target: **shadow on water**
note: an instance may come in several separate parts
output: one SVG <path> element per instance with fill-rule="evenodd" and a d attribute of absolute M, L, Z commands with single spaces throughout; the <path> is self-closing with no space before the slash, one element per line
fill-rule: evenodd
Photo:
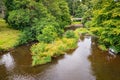
<path fill-rule="evenodd" d="M 78 47 L 77 49 L 68 51 L 65 55 L 61 56 L 60 57 L 45 65 L 44 65 L 33 67 L 31 65 L 32 60 L 29 49 L 29 46 L 23 46 L 19 47 L 13 51 L 0 56 L 0 80 L 114 80 L 120 80 L 119 76 L 120 72 L 120 56 L 118 56 L 114 57 L 98 49 L 93 38 L 91 42 L 91 37 L 89 36 L 84 36 L 86 37 L 81 37 L 82 39 L 78 43 Z"/>
<path fill-rule="evenodd" d="M 95 77 L 96 75 L 96 80 L 120 80 L 120 55 L 112 55 L 107 52 L 102 51 L 99 49 L 98 48 L 96 43 L 95 45 L 95 41 L 96 40 L 92 39 L 92 44 L 91 48 L 92 46 L 91 50 L 92 48 L 91 52 L 92 50 L 91 54 L 92 53 L 89 57 L 89 59 L 91 62 L 92 69 L 94 72 Z"/>

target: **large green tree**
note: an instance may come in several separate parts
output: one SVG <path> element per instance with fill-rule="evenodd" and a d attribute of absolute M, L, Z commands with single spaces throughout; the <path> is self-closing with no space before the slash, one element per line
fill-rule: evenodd
<path fill-rule="evenodd" d="M 41 0 L 41 1 L 44 5 L 45 6 L 47 7 L 49 13 L 53 15 L 56 19 L 56 20 L 63 29 L 65 27 L 63 26 L 70 24 L 71 23 L 69 11 L 68 5 L 66 1 L 64 0 Z"/>
<path fill-rule="evenodd" d="M 94 6 L 94 10 L 93 15 L 94 15 L 91 23 L 92 28 L 91 28 L 94 33 L 98 36 L 99 40 L 99 44 L 100 44 L 102 48 L 106 48 L 113 47 L 117 50 L 115 51 L 120 51 L 120 39 L 119 41 L 120 37 L 120 4 L 119 0 L 118 2 L 116 2 L 113 0 L 100 0 L 102 1 L 98 1 Z M 96 5 L 99 4 L 99 6 Z"/>
<path fill-rule="evenodd" d="M 69 10 L 67 2 L 64 0 L 33 0 L 5 0 L 5 4 L 7 9 L 6 16 L 6 20 L 12 28 L 21 30 L 23 31 L 23 35 L 21 36 L 20 43 L 23 43 L 28 42 L 32 40 L 38 40 L 38 41 L 42 40 L 41 37 L 37 37 L 40 36 L 46 37 L 42 35 L 47 35 L 42 33 L 44 33 L 43 29 L 47 27 L 48 31 L 50 31 L 49 27 L 49 25 L 51 29 L 51 25 L 56 31 L 54 31 L 56 35 L 62 35 L 65 25 L 71 24 L 69 23 L 71 22 L 70 17 Z M 56 38 L 52 37 L 54 38 L 49 40 L 53 40 Z M 47 37 L 50 37 L 48 34 Z M 49 41 L 47 42 L 51 42 L 53 41 Z M 27 37 L 28 36 L 30 37 Z"/>

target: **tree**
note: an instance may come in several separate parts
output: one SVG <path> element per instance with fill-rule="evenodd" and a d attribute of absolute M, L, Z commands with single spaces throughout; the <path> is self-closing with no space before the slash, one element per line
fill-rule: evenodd
<path fill-rule="evenodd" d="M 4 18 L 5 16 L 5 7 L 4 0 L 0 0 L 0 17 Z"/>
<path fill-rule="evenodd" d="M 19 0 L 12 0 L 9 4 L 8 1 L 10 0 L 5 0 L 5 4 L 7 9 L 6 16 L 6 20 L 12 28 L 17 29 L 23 31 L 23 35 L 21 35 L 21 37 L 20 42 L 25 43 L 26 43 L 25 41 L 29 42 L 29 41 L 33 40 L 37 40 L 39 41 L 41 40 L 37 37 L 42 35 L 44 34 L 45 36 L 43 29 L 44 31 L 44 27 L 46 30 L 46 25 L 48 28 L 52 26 L 52 27 L 56 29 L 57 31 L 56 35 L 57 35 L 61 36 L 63 32 L 65 25 L 66 25 L 70 24 L 71 20 L 70 19 L 69 9 L 66 1 L 64 0 L 58 1 L 60 0 L 21 0 L 23 1 Z M 29 34 L 33 35 L 28 38 L 25 36 L 31 35 Z M 50 35 L 47 35 L 48 38 L 50 38 Z M 34 35 L 31 34 L 34 33 Z M 53 39 L 55 39 L 54 37 Z"/>
<path fill-rule="evenodd" d="M 95 6 L 100 3 L 101 3 L 99 7 L 94 7 L 94 11 L 93 14 L 94 14 L 91 24 L 92 22 L 91 28 L 94 33 L 98 36 L 99 40 L 99 44 L 103 46 L 101 47 L 107 47 L 105 48 L 113 47 L 118 51 L 120 51 L 120 39 L 119 41 L 120 35 L 120 21 L 119 23 L 120 19 L 120 13 L 119 15 L 120 11 L 120 7 L 119 9 L 120 5 L 120 2 L 114 2 L 113 0 L 107 1 L 109 0 L 101 0 L 101 2 L 98 1 Z"/>
<path fill-rule="evenodd" d="M 64 0 L 41 0 L 41 1 L 44 5 L 45 6 L 47 7 L 49 13 L 53 15 L 56 19 L 56 20 L 59 24 L 61 28 L 64 28 L 66 24 L 67 25 L 71 23 L 71 21 L 69 11 L 68 5 L 66 1 Z"/>
<path fill-rule="evenodd" d="M 74 16 L 76 15 L 76 9 L 77 11 L 79 4 L 80 6 L 81 1 L 79 0 L 66 0 L 68 4 L 70 13 L 73 17 Z"/>
<path fill-rule="evenodd" d="M 88 6 L 81 3 L 78 7 L 75 12 L 76 14 L 75 15 L 76 17 L 80 17 L 80 18 L 84 16 L 86 11 L 88 10 Z"/>

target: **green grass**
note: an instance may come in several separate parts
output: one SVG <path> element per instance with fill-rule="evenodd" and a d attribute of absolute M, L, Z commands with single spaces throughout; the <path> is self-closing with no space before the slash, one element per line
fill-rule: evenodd
<path fill-rule="evenodd" d="M 20 31 L 9 28 L 8 24 L 4 22 L 6 21 L 2 19 L 0 19 L 0 50 L 7 50 L 14 47 L 17 43 L 18 37 L 19 39 Z"/>

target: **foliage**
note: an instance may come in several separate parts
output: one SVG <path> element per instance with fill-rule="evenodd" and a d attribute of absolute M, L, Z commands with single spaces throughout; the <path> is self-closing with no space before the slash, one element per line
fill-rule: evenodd
<path fill-rule="evenodd" d="M 8 21 L 9 24 L 15 29 L 19 29 L 20 30 L 21 29 L 22 30 L 26 27 L 30 27 L 30 14 L 28 13 L 31 13 L 27 10 L 21 9 L 20 10 L 16 10 L 9 12 Z"/>
<path fill-rule="evenodd" d="M 76 10 L 77 10 L 79 5 L 81 4 L 80 0 L 66 0 L 68 4 L 70 13 L 73 17 L 74 16 L 76 15 Z"/>
<path fill-rule="evenodd" d="M 33 66 L 43 64 L 50 62 L 51 62 L 52 57 L 56 57 L 61 55 L 64 54 L 65 51 L 76 48 L 77 46 L 77 42 L 78 38 L 73 37 L 75 38 L 65 38 L 65 37 L 61 39 L 57 39 L 52 43 L 43 43 L 41 42 L 32 46 L 31 49 L 32 54 L 33 58 L 32 56 L 33 61 L 32 64 Z"/>
<path fill-rule="evenodd" d="M 74 38 L 75 36 L 75 34 L 73 30 L 68 30 L 67 33 L 66 31 L 64 36 L 67 38 Z"/>
<path fill-rule="evenodd" d="M 40 18 L 45 17 L 47 17 L 48 13 L 47 14 L 47 9 L 40 3 L 38 3 L 34 1 L 30 1 L 26 0 L 22 1 L 17 0 L 19 1 L 13 0 L 13 3 L 14 7 L 13 9 L 12 7 L 10 11 L 9 8 L 7 12 L 9 12 L 5 14 L 7 15 L 8 14 L 7 20 L 8 22 L 13 28 L 22 30 L 26 27 L 33 27 L 31 26 L 35 23 L 34 20 L 36 19 L 40 20 Z M 8 8 L 7 5 L 6 7 Z"/>
<path fill-rule="evenodd" d="M 87 34 L 92 35 L 94 34 L 91 32 L 92 31 L 86 28 L 79 28 L 75 30 L 75 34 L 77 35 L 80 34 L 78 35 L 83 34 Z M 80 36 L 78 36 L 78 37 L 79 37 Z"/>
<path fill-rule="evenodd" d="M 54 41 L 56 37 L 57 39 L 58 36 L 56 30 L 53 26 L 49 25 L 47 26 L 43 29 L 42 30 L 42 34 L 41 34 L 37 36 L 37 40 L 41 42 L 50 43 Z"/>
<path fill-rule="evenodd" d="M 93 13 L 91 8 L 89 9 L 84 13 L 83 18 L 81 22 L 83 23 L 81 24 L 85 24 L 89 21 L 90 21 L 93 16 Z M 85 27 L 86 27 L 86 26 L 85 25 Z"/>
<path fill-rule="evenodd" d="M 78 7 L 75 12 L 75 14 L 76 12 L 75 17 L 80 17 L 80 18 L 84 16 L 85 13 L 88 9 L 87 5 L 85 5 L 81 3 Z"/>
<path fill-rule="evenodd" d="M 21 35 L 19 35 L 18 44 L 16 45 L 24 44 L 29 43 L 27 42 L 33 41 L 37 38 L 35 38 L 35 32 L 34 34 L 35 31 L 31 29 L 25 28 L 27 29 L 24 29 L 21 33 Z"/>
<path fill-rule="evenodd" d="M 34 20 L 35 23 L 32 27 L 32 29 L 34 29 L 37 37 L 38 35 L 42 34 L 42 29 L 46 28 L 47 27 L 51 26 L 55 28 L 56 28 L 56 29 L 59 34 L 60 31 L 59 30 L 60 28 L 58 22 L 55 21 L 55 17 L 54 17 L 50 15 L 46 18 L 41 18 L 41 20 L 35 19 L 37 20 Z"/>
<path fill-rule="evenodd" d="M 103 45 L 107 48 L 110 48 L 108 47 L 113 46 L 119 50 L 120 50 L 120 39 L 119 41 L 120 35 L 120 28 L 119 24 L 120 26 L 119 20 L 120 22 L 120 13 L 119 15 L 120 11 L 120 7 L 119 9 L 120 5 L 120 2 L 115 2 L 111 0 L 108 2 L 109 1 L 104 1 L 102 0 L 101 3 L 100 8 L 95 9 L 97 8 L 95 8 L 94 13 L 93 11 L 94 16 L 92 20 L 93 25 L 92 23 L 91 27 L 92 26 L 91 28 L 93 29 L 93 33 L 97 35 L 99 39 L 99 44 L 102 45 Z"/>
<path fill-rule="evenodd" d="M 71 21 L 69 11 L 68 5 L 65 0 L 42 0 L 40 1 L 44 4 L 43 5 L 47 7 L 49 13 L 50 13 L 55 17 L 57 22 L 58 22 L 61 28 L 64 28 L 66 24 L 67 25 L 71 23 Z"/>
<path fill-rule="evenodd" d="M 91 0 L 66 0 L 68 3 L 69 8 L 71 15 L 75 17 L 79 17 L 84 19 L 86 16 L 86 19 L 90 17 L 91 17 L 92 13 L 91 15 L 92 11 L 92 9 L 95 1 Z"/>
<path fill-rule="evenodd" d="M 21 0 L 12 0 L 9 5 L 8 1 L 10 0 L 5 0 L 6 10 L 7 8 L 6 15 L 6 20 L 12 28 L 17 29 L 22 31 L 23 33 L 20 37 L 19 44 L 21 44 L 29 42 L 33 40 L 37 40 L 43 42 L 49 43 L 55 40 L 55 38 L 59 36 L 61 37 L 64 31 L 64 26 L 70 24 L 71 21 L 68 7 L 66 1 L 64 0 L 58 1 L 60 0 Z M 54 29 L 51 29 L 51 26 L 54 27 Z M 49 32 L 46 32 L 47 31 Z M 28 36 L 30 37 L 27 37 Z"/>

